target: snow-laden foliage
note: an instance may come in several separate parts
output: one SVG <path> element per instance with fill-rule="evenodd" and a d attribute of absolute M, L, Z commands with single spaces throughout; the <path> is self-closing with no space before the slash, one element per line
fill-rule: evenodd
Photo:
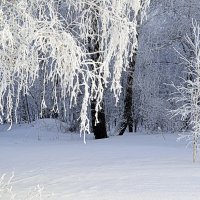
<path fill-rule="evenodd" d="M 186 40 L 188 44 L 193 55 L 191 59 L 189 60 L 181 54 L 181 58 L 185 61 L 186 65 L 187 78 L 183 78 L 183 84 L 182 84 L 178 86 L 173 85 L 176 90 L 175 96 L 171 100 L 175 101 L 177 105 L 179 105 L 177 109 L 171 111 L 171 112 L 173 116 L 180 115 L 181 115 L 182 119 L 183 120 L 187 120 L 188 124 L 191 128 L 190 134 L 182 135 L 181 134 L 181 138 L 185 138 L 189 141 L 189 145 L 192 144 L 193 148 L 193 161 L 195 162 L 198 149 L 199 149 L 200 143 L 199 145 L 200 123 L 200 27 L 196 21 L 193 21 L 193 33 L 192 38 L 188 36 L 187 35 Z"/>
<path fill-rule="evenodd" d="M 61 97 L 63 101 L 66 98 L 67 94 L 71 93 L 71 100 L 75 99 L 79 89 L 79 82 L 78 78 L 81 64 L 84 59 L 84 53 L 70 33 L 65 30 L 58 18 L 58 14 L 55 9 L 53 1 L 27 1 L 23 0 L 11 2 L 7 1 L 1 4 L 0 17 L 1 21 L 0 34 L 0 104 L 0 110 L 2 115 L 6 116 L 7 120 L 12 122 L 13 117 L 16 113 L 19 101 L 20 91 L 24 94 L 28 94 L 29 89 L 38 77 L 38 73 L 40 69 L 44 69 L 44 83 L 50 81 L 55 84 L 59 80 L 61 90 L 62 88 Z M 55 95 L 55 108 L 57 103 L 56 88 L 55 86 L 51 95 Z M 45 109 L 45 88 L 44 88 L 43 95 L 43 99 L 41 107 Z"/>
<path fill-rule="evenodd" d="M 63 106 L 65 111 L 65 98 L 70 94 L 71 102 L 76 104 L 77 96 L 82 90 L 84 94 L 80 116 L 81 120 L 81 130 L 85 132 L 89 130 L 89 120 L 87 116 L 88 108 L 91 99 L 96 99 L 97 103 L 96 110 L 100 109 L 104 89 L 107 85 L 108 79 L 112 79 L 111 89 L 117 99 L 121 92 L 121 85 L 120 83 L 122 70 L 128 68 L 128 63 L 137 45 L 137 26 L 136 19 L 138 12 L 145 13 L 149 1 L 114 0 L 112 1 L 106 0 L 102 1 L 90 0 L 74 1 L 76 0 L 60 1 L 68 5 L 66 11 L 68 18 L 73 18 L 74 13 L 69 12 L 72 6 L 78 17 L 73 24 L 80 35 L 80 40 L 72 35 L 71 24 L 66 24 L 67 20 L 63 18 L 58 8 L 58 2 L 42 0 L 17 0 L 12 2 L 6 0 L 0 2 L 0 107 L 1 121 L 6 120 L 12 123 L 13 119 L 17 117 L 17 110 L 21 95 L 29 95 L 29 91 L 39 76 L 40 69 L 44 72 L 43 79 L 43 88 L 41 106 L 41 111 L 46 108 L 46 104 L 45 99 L 47 82 L 51 82 L 54 86 L 51 92 L 54 103 L 52 110 L 59 113 L 58 102 L 63 102 Z M 94 38 L 98 39 L 99 47 L 98 52 L 88 52 L 88 37 L 93 42 Z M 90 60 L 90 55 L 100 53 L 100 57 L 99 61 Z M 92 27 L 95 19 L 97 22 L 97 31 Z M 58 99 L 57 93 L 58 86 L 60 94 Z"/>
<path fill-rule="evenodd" d="M 89 104 L 90 94 L 89 82 L 96 82 L 96 77 L 94 71 L 89 71 L 85 57 L 86 54 L 76 40 L 71 34 L 63 25 L 59 17 L 59 14 L 53 1 L 41 1 L 15 1 L 15 4 L 7 2 L 1 5 L 3 21 L 1 31 L 1 76 L 1 112 L 2 116 L 6 116 L 6 120 L 12 123 L 14 116 L 17 121 L 17 110 L 20 99 L 20 94 L 29 95 L 29 89 L 34 85 L 35 81 L 39 76 L 39 71 L 43 71 L 42 95 L 41 108 L 41 115 L 43 114 L 42 110 L 46 108 L 46 97 L 47 93 L 51 93 L 54 102 L 53 104 L 52 111 L 59 112 L 58 107 L 59 102 L 63 103 L 64 112 L 66 112 L 65 101 L 68 95 L 70 94 L 71 104 L 76 104 L 77 97 L 80 91 L 80 87 L 84 88 L 84 94 L 81 113 L 81 130 L 89 131 L 89 120 L 87 117 L 87 105 Z M 52 91 L 46 91 L 46 86 L 49 81 L 52 85 Z M 58 96 L 57 90 L 59 90 L 59 98 Z M 92 89 L 96 91 L 98 89 L 94 88 Z M 91 60 L 88 64 L 92 64 Z"/>
<path fill-rule="evenodd" d="M 131 1 L 133 0 L 104 0 L 102 1 L 92 0 L 72 1 L 80 13 L 81 19 L 81 31 L 80 35 L 83 40 L 87 43 L 88 37 L 93 41 L 98 40 L 99 46 L 100 57 L 99 62 L 102 62 L 99 66 L 98 73 L 103 75 L 104 85 L 106 86 L 108 78 L 112 78 L 111 90 L 113 91 L 117 101 L 119 96 L 121 92 L 121 75 L 123 70 L 129 68 L 129 62 L 134 52 L 137 47 L 137 17 L 139 12 L 143 13 L 142 14 L 142 19 L 145 15 L 145 12 L 150 1 L 148 0 L 143 1 L 139 0 Z M 94 27 L 94 21 L 97 21 L 96 27 Z M 112 66 L 112 70 L 110 70 L 110 66 Z"/>

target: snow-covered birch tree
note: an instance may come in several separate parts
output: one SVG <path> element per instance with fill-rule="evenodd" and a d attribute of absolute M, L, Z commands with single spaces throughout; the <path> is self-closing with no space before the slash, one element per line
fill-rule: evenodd
<path fill-rule="evenodd" d="M 127 127 L 129 128 L 129 132 L 133 132 L 133 124 L 134 126 L 134 131 L 136 131 L 137 124 L 136 120 L 137 121 L 134 116 L 134 98 L 133 89 L 134 75 L 136 60 L 138 48 L 138 43 L 139 29 L 142 24 L 143 18 L 144 18 L 143 7 L 147 2 L 142 2 L 141 0 L 140 5 L 140 10 L 137 12 L 132 13 L 132 15 L 128 17 L 131 17 L 135 19 L 136 19 L 136 28 L 137 34 L 136 41 L 137 39 L 137 44 L 134 51 L 130 51 L 129 61 L 129 65 L 127 71 L 127 78 L 126 85 L 124 89 L 125 90 L 124 105 L 123 112 L 118 126 L 117 127 L 117 134 L 119 135 L 123 135 Z M 133 40 L 132 36 L 131 34 L 129 40 Z"/>
<path fill-rule="evenodd" d="M 97 77 L 100 77 L 94 83 L 92 88 L 100 88 L 100 90 L 94 90 L 94 94 L 92 94 L 92 99 L 95 99 L 96 103 L 95 104 L 96 118 L 96 123 L 99 123 L 97 111 L 102 109 L 101 107 L 101 103 L 103 100 L 103 93 L 104 87 L 108 87 L 108 80 L 110 81 L 111 89 L 113 92 L 117 102 L 118 102 L 122 87 L 121 84 L 121 79 L 122 71 L 129 68 L 130 61 L 133 57 L 137 48 L 137 28 L 138 24 L 137 22 L 138 12 L 142 13 L 141 14 L 141 18 L 145 17 L 145 12 L 148 5 L 150 1 L 131 1 L 127 0 L 119 1 L 98 1 L 94 0 L 92 1 L 85 0 L 80 2 L 81 1 L 74 2 L 79 10 L 83 10 L 82 15 L 82 24 L 81 35 L 86 42 L 89 37 L 91 41 L 98 41 L 98 50 L 96 47 L 96 52 L 91 52 L 94 61 L 95 54 L 100 56 L 98 62 L 97 61 L 98 66 L 94 67 Z M 93 30 L 94 24 L 94 20 L 97 20 L 95 27 L 96 31 Z M 100 84 L 95 86 L 96 83 Z M 85 26 L 86 23 L 89 26 Z M 94 42 L 94 46 L 97 44 Z M 93 44 L 89 44 L 90 47 Z"/>
<path fill-rule="evenodd" d="M 78 16 L 74 23 L 80 35 L 76 37 L 72 33 L 69 24 L 63 25 L 62 17 L 57 8 L 56 3 L 52 0 L 48 1 L 44 0 L 16 0 L 12 2 L 5 0 L 0 2 L 0 109 L 1 121 L 5 120 L 12 123 L 13 119 L 17 121 L 17 110 L 20 99 L 20 92 L 24 95 L 29 95 L 29 89 L 34 85 L 35 81 L 38 77 L 38 73 L 41 68 L 44 72 L 43 83 L 44 87 L 42 95 L 41 110 L 46 107 L 45 97 L 46 97 L 45 85 L 47 82 L 56 83 L 59 78 L 60 90 L 60 100 L 57 96 L 56 85 L 52 93 L 54 104 L 52 109 L 56 111 L 58 102 L 63 102 L 63 107 L 66 97 L 69 95 L 71 99 L 71 104 L 76 104 L 77 96 L 82 90 L 84 94 L 80 116 L 81 120 L 81 129 L 84 133 L 89 132 L 88 106 L 93 98 L 96 100 L 95 111 L 101 109 L 104 87 L 107 87 L 109 81 L 117 103 L 121 90 L 121 77 L 122 71 L 128 67 L 130 57 L 133 53 L 137 44 L 137 25 L 135 16 L 130 21 L 130 16 L 141 10 L 145 13 L 149 0 L 142 4 L 140 0 L 135 1 L 129 0 L 115 0 L 111 1 L 107 0 L 102 1 L 90 0 L 75 1 L 77 0 L 62 1 L 69 5 L 68 10 L 73 6 Z M 90 59 L 90 55 L 98 52 L 89 52 L 87 46 L 88 37 L 92 38 L 95 37 L 99 39 L 99 50 L 101 58 L 98 62 Z M 94 8 L 98 10 L 98 32 L 92 31 L 92 17 L 91 13 Z"/>
<path fill-rule="evenodd" d="M 190 51 L 191 51 L 193 56 L 189 59 L 181 55 L 182 60 L 186 63 L 186 78 L 183 79 L 183 83 L 178 86 L 173 85 L 176 90 L 176 92 L 172 95 L 176 96 L 170 99 L 177 103 L 178 107 L 177 109 L 171 111 L 173 116 L 180 115 L 182 120 L 185 120 L 187 117 L 189 128 L 190 128 L 189 133 L 183 134 L 180 135 L 180 139 L 185 139 L 189 142 L 188 145 L 193 145 L 193 162 L 195 162 L 197 158 L 197 153 L 199 149 L 200 126 L 200 27 L 197 22 L 193 20 L 192 27 L 193 32 L 192 37 L 187 36 L 186 41 L 190 47 Z"/>

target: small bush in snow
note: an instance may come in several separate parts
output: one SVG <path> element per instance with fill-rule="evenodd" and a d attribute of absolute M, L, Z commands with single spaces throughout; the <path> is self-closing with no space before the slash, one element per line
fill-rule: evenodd
<path fill-rule="evenodd" d="M 7 174 L 3 174 L 0 179 L 0 200 L 22 200 L 20 197 L 19 199 L 17 195 L 14 191 L 13 188 L 12 181 L 14 177 L 14 173 L 13 172 L 11 176 L 7 178 L 6 175 Z M 42 196 L 44 189 L 44 188 L 39 185 L 38 185 L 31 189 L 30 190 L 23 199 L 24 200 L 43 200 L 44 198 Z"/>

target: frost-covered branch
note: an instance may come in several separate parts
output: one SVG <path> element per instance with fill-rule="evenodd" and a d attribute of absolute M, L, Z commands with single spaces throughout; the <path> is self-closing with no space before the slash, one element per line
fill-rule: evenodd
<path fill-rule="evenodd" d="M 171 99 L 173 101 L 178 105 L 179 105 L 177 109 L 171 111 L 171 112 L 173 116 L 180 115 L 181 115 L 182 120 L 188 119 L 188 123 L 192 130 L 191 131 L 189 135 L 183 137 L 190 141 L 188 142 L 193 144 L 193 161 L 195 162 L 198 149 L 199 149 L 199 144 L 200 122 L 200 27 L 194 19 L 192 25 L 193 29 L 193 38 L 188 37 L 187 35 L 186 40 L 186 41 L 190 46 L 190 52 L 191 50 L 193 56 L 189 59 L 185 58 L 187 57 L 181 56 L 181 57 L 186 63 L 187 78 L 183 79 L 183 84 L 179 86 L 177 86 L 173 85 L 176 91 Z"/>
<path fill-rule="evenodd" d="M 88 38 L 98 37 L 99 47 L 101 54 L 101 58 L 102 64 L 100 65 L 99 74 L 103 73 L 103 80 L 107 80 L 111 77 L 111 88 L 117 101 L 119 96 L 121 92 L 121 77 L 122 71 L 127 69 L 129 65 L 129 61 L 134 52 L 137 47 L 137 16 L 139 11 L 142 12 L 142 19 L 145 15 L 145 12 L 148 6 L 150 1 L 142 1 L 138 0 L 134 1 L 130 0 L 114 0 L 112 1 L 108 0 L 100 1 L 94 0 L 90 0 L 74 1 L 72 0 L 76 7 L 81 13 L 81 35 L 83 40 L 87 41 Z M 95 34 L 92 26 L 94 18 L 95 15 L 98 21 L 98 29 Z M 107 82 L 105 82 L 106 87 Z"/>
<path fill-rule="evenodd" d="M 5 0 L 0 2 L 0 119 L 2 123 L 5 120 L 12 124 L 13 120 L 17 121 L 17 111 L 20 100 L 20 94 L 29 95 L 29 91 L 39 77 L 39 70 L 44 71 L 43 82 L 43 88 L 41 106 L 41 111 L 46 108 L 46 84 L 53 83 L 52 98 L 54 102 L 52 110 L 59 113 L 58 102 L 63 102 L 63 108 L 67 97 L 70 96 L 71 104 L 76 104 L 78 95 L 82 92 L 84 94 L 81 113 L 80 112 L 81 124 L 81 131 L 89 132 L 89 120 L 87 116 L 87 109 L 88 105 L 92 99 L 96 99 L 97 103 L 96 110 L 100 109 L 104 89 L 107 85 L 108 81 L 111 80 L 111 88 L 117 101 L 121 91 L 121 77 L 122 71 L 128 67 L 128 62 L 133 54 L 137 45 L 137 27 L 136 18 L 139 11 L 144 12 L 150 1 L 114 0 L 113 1 L 107 0 L 102 1 L 92 0 L 87 0 L 75 1 L 77 0 L 61 1 L 68 5 L 66 12 L 71 21 L 70 26 L 65 26 L 64 19 L 59 11 L 58 7 L 54 0 L 21 0 L 9 1 Z M 99 45 L 98 52 L 88 52 L 88 38 L 93 39 L 98 39 Z M 98 30 L 94 32 L 92 25 L 94 19 L 90 16 L 96 16 L 98 24 Z M 89 58 L 92 53 L 94 55 L 100 52 L 100 59 L 95 61 Z M 73 23 L 71 14 L 70 9 L 74 10 L 77 16 Z M 59 98 L 58 95 L 58 83 L 59 85 Z M 76 28 L 70 28 L 71 24 Z"/>
<path fill-rule="evenodd" d="M 69 93 L 72 101 L 76 99 L 79 88 L 79 82 L 78 80 L 79 72 L 83 73 L 81 67 L 85 55 L 75 38 L 65 29 L 63 28 L 62 24 L 58 18 L 57 13 L 54 7 L 54 1 L 47 1 L 41 0 L 39 1 L 17 1 L 10 3 L 6 1 L 1 7 L 0 16 L 1 16 L 0 39 L 0 89 L 0 109 L 2 116 L 6 116 L 8 121 L 12 122 L 14 114 L 16 118 L 16 112 L 19 101 L 19 95 L 21 91 L 25 94 L 28 94 L 29 89 L 38 77 L 38 73 L 41 68 L 45 71 L 45 78 L 44 83 L 50 81 L 54 84 L 59 77 L 59 81 L 62 90 L 61 97 L 64 100 Z M 43 95 L 42 108 L 45 108 L 45 89 Z M 56 94 L 55 90 L 52 95 Z M 54 99 L 58 99 L 56 95 Z"/>

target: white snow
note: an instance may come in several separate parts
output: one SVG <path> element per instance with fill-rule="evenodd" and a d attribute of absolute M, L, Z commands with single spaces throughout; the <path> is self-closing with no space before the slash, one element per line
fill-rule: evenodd
<path fill-rule="evenodd" d="M 11 183 L 13 187 L 13 191 L 17 194 L 18 199 L 24 199 L 26 193 L 33 187 L 39 185 L 44 186 L 45 190 L 44 199 L 57 200 L 158 200 L 199 200 L 200 181 L 200 161 L 193 165 L 192 160 L 191 150 L 185 148 L 185 143 L 176 142 L 177 134 L 165 134 L 165 138 L 160 134 L 152 134 L 150 135 L 142 133 L 132 134 L 127 134 L 123 136 L 113 136 L 107 139 L 99 140 L 93 140 L 92 134 L 87 137 L 87 144 L 84 144 L 83 139 L 79 137 L 79 134 L 65 133 L 61 132 L 59 123 L 53 120 L 41 120 L 29 125 L 16 125 L 8 132 L 5 126 L 0 126 L 0 174 L 6 173 L 7 177 L 11 176 L 12 170 L 16 174 Z M 8 200 L 4 197 L 0 197 L 1 200 Z"/>

